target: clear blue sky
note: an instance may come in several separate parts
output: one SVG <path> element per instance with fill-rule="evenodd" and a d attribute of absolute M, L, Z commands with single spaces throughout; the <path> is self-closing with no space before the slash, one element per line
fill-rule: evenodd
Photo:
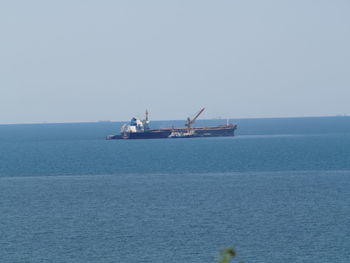
<path fill-rule="evenodd" d="M 126 120 L 135 115 L 140 117 L 147 107 L 150 111 L 152 119 L 184 119 L 203 107 L 207 108 L 201 118 L 225 117 L 234 118 L 308 116 L 350 114 L 350 0 L 299 0 L 251 1 L 247 0 L 187 1 L 127 1 L 103 0 L 17 1 L 0 1 L 0 123 L 72 122 L 106 120 Z"/>

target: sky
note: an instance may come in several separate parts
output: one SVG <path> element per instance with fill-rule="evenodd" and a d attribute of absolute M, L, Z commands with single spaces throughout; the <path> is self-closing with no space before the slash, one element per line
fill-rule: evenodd
<path fill-rule="evenodd" d="M 143 116 L 145 109 L 149 110 L 151 120 L 187 119 L 204 106 L 206 110 L 200 118 L 243 118 L 325 116 L 350 114 L 350 1 L 346 0 L 264 0 L 215 0 L 140 1 L 94 0 L 68 0 L 52 1 L 24 0 L 0 1 L 0 124 L 18 123 L 69 122 L 84 122 L 104 120 L 123 121 L 135 116 Z"/>

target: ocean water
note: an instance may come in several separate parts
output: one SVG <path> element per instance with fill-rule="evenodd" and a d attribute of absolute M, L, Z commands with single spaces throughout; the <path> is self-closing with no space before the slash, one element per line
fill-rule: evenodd
<path fill-rule="evenodd" d="M 239 260 L 246 262 L 350 262 L 350 117 L 329 117 L 322 118 L 260 119 L 235 120 L 239 124 L 236 137 L 123 141 L 105 141 L 104 136 L 117 132 L 120 124 L 111 122 L 68 124 L 0 125 L 0 262 L 71 262 L 77 263 L 94 262 L 98 263 L 121 262 L 154 262 L 193 263 L 216 262 L 219 250 L 230 245 L 236 248 Z M 181 126 L 182 122 L 159 121 L 152 123 L 154 127 Z M 198 125 L 226 124 L 226 120 L 199 121 Z"/>

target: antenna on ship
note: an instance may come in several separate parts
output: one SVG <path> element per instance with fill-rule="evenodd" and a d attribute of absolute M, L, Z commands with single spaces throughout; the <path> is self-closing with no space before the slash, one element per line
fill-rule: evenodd
<path fill-rule="evenodd" d="M 146 108 L 145 115 L 146 116 L 145 120 L 148 121 L 148 116 L 149 114 L 147 109 Z"/>

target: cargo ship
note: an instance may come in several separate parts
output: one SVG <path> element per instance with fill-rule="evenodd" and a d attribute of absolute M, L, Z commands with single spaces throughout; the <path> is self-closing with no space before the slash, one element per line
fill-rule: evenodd
<path fill-rule="evenodd" d="M 187 118 L 184 128 L 176 128 L 150 129 L 149 123 L 148 112 L 146 109 L 146 115 L 145 119 L 141 120 L 136 118 L 132 118 L 129 124 L 122 125 L 119 135 L 109 135 L 105 138 L 108 140 L 117 139 L 150 139 L 173 138 L 186 138 L 209 137 L 234 136 L 234 132 L 238 125 L 228 123 L 224 125 L 208 127 L 192 127 L 197 118 L 201 115 L 205 108 L 203 108 L 192 118 Z"/>

